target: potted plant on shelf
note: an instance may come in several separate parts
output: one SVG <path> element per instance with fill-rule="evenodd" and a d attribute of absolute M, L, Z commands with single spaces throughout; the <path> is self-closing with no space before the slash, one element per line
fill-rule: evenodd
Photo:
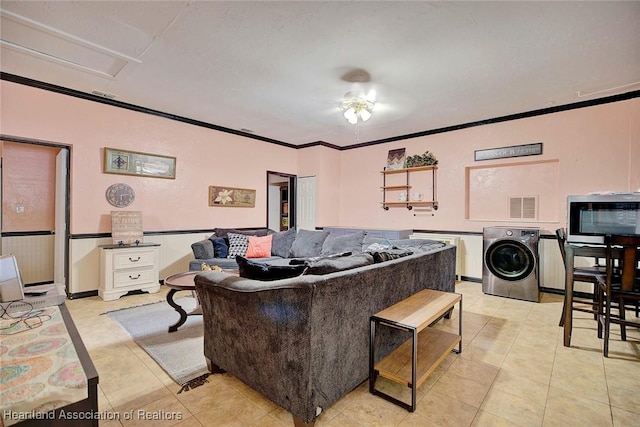
<path fill-rule="evenodd" d="M 407 157 L 405 161 L 405 168 L 410 168 L 422 166 L 430 166 L 437 165 L 438 161 L 433 153 L 426 151 L 424 154 L 420 155 L 419 154 Z"/>

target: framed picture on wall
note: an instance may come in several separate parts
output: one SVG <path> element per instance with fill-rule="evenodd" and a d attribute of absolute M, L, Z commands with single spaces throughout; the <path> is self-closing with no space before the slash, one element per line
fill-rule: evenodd
<path fill-rule="evenodd" d="M 405 158 L 405 154 L 406 148 L 402 148 L 398 149 L 389 150 L 387 159 L 386 170 L 396 170 L 404 168 Z"/>
<path fill-rule="evenodd" d="M 104 173 L 118 174 L 171 179 L 175 179 L 176 167 L 176 158 L 172 157 L 140 152 L 130 151 L 104 147 Z"/>

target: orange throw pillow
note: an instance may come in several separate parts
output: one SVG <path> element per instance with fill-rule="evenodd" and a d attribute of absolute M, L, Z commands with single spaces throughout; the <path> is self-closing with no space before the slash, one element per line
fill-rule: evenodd
<path fill-rule="evenodd" d="M 248 236 L 248 246 L 245 257 L 248 258 L 263 258 L 271 256 L 272 235 L 268 235 L 263 237 L 252 236 Z"/>

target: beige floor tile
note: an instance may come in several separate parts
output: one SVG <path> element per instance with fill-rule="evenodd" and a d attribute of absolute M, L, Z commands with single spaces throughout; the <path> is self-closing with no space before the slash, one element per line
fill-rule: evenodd
<path fill-rule="evenodd" d="M 479 410 L 471 425 L 473 427 L 511 427 L 518 424 L 500 417 L 485 411 Z"/>
<path fill-rule="evenodd" d="M 352 403 L 341 412 L 354 422 L 361 425 L 368 426 L 382 426 L 397 425 L 408 415 L 406 410 L 379 397 L 371 394 L 363 394 L 352 402 Z"/>
<path fill-rule="evenodd" d="M 623 409 L 613 407 L 612 410 L 613 419 L 613 423 L 614 427 L 634 427 L 638 426 L 639 414 L 634 412 L 627 411 Z"/>
<path fill-rule="evenodd" d="M 451 365 L 447 371 L 465 378 L 471 379 L 479 383 L 489 385 L 493 382 L 499 370 L 496 366 L 489 364 L 478 362 L 460 357 L 458 357 Z"/>
<path fill-rule="evenodd" d="M 440 427 L 439 425 L 429 420 L 418 414 L 414 413 L 409 413 L 398 425 L 398 427 Z"/>
<path fill-rule="evenodd" d="M 526 379 L 543 384 L 548 385 L 550 381 L 553 368 L 553 361 L 548 362 L 541 360 L 524 359 L 518 354 L 509 353 L 502 364 L 501 369 L 502 372 L 508 372 L 512 378 L 517 378 Z"/>
<path fill-rule="evenodd" d="M 196 419 L 205 426 L 245 426 L 250 425 L 268 414 L 264 410 L 255 405 L 247 398 L 240 396 L 237 398 L 211 402 L 204 410 L 194 414 Z"/>
<path fill-rule="evenodd" d="M 488 393 L 486 398 L 481 407 L 481 409 L 494 415 L 505 419 L 518 425 L 527 426 L 541 426 L 544 415 L 545 406 L 535 402 L 531 399 L 514 395 L 498 389 L 492 388 Z"/>
<path fill-rule="evenodd" d="M 551 387 L 549 391 L 544 419 L 544 427 L 551 427 L 582 426 L 605 427 L 612 426 L 611 408 L 606 404 L 597 401 L 591 400 L 555 387 Z"/>
<path fill-rule="evenodd" d="M 450 396 L 440 393 L 432 388 L 418 403 L 415 413 L 420 416 L 426 418 L 429 422 L 442 427 L 459 427 L 470 426 L 478 410 L 476 406 L 470 405 Z"/>
<path fill-rule="evenodd" d="M 638 385 L 625 384 L 624 386 L 620 386 L 614 382 L 608 381 L 608 389 L 611 407 L 617 408 L 636 413 L 640 422 L 640 394 L 638 391 Z"/>
<path fill-rule="evenodd" d="M 192 420 L 193 416 L 180 402 L 175 396 L 169 396 L 157 400 L 133 410 L 131 419 L 128 420 L 124 419 L 121 421 L 124 427 L 147 426 L 153 424 L 154 427 L 171 426 L 181 421 Z"/>
<path fill-rule="evenodd" d="M 466 403 L 477 408 L 481 405 L 490 387 L 490 384 L 484 384 L 448 371 L 437 381 L 432 390 L 458 400 L 458 401 Z"/>
<path fill-rule="evenodd" d="M 493 384 L 493 389 L 514 395 L 525 399 L 529 399 L 533 404 L 544 407 L 547 397 L 549 384 L 544 382 L 539 382 L 529 378 L 521 376 L 515 371 L 501 369 L 496 378 Z"/>
<path fill-rule="evenodd" d="M 595 363 L 581 363 L 577 360 L 572 364 L 564 362 L 555 364 L 551 376 L 550 386 L 581 396 L 585 398 L 609 404 L 609 399 L 606 380 L 603 366 Z"/>
<path fill-rule="evenodd" d="M 274 418 L 271 414 L 267 414 L 249 425 L 251 427 L 283 427 L 291 424 L 283 424 L 278 420 Z M 290 420 L 292 425 L 293 422 Z"/>

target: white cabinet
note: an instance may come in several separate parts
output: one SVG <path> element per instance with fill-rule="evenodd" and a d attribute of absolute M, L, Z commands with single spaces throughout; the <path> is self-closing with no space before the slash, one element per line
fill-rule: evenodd
<path fill-rule="evenodd" d="M 138 290 L 148 291 L 150 293 L 158 292 L 160 288 L 158 260 L 159 256 L 159 244 L 148 243 L 135 246 L 120 246 L 114 245 L 100 246 L 100 283 L 98 292 L 100 297 L 106 301 L 115 300 L 131 291 Z"/>

